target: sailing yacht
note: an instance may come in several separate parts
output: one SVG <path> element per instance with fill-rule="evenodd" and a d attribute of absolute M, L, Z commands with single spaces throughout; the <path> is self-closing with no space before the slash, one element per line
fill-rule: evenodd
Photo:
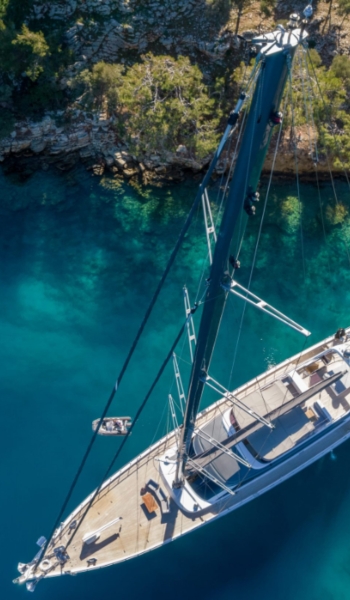
<path fill-rule="evenodd" d="M 293 14 L 286 29 L 279 25 L 274 32 L 256 37 L 252 42 L 258 52 L 251 79 L 251 93 L 242 93 L 228 120 L 225 132 L 191 210 L 192 216 L 201 200 L 204 209 L 210 268 L 201 301 L 191 307 L 186 289 L 184 293 L 186 319 L 165 362 L 173 359 L 179 398 L 184 406 L 182 423 L 178 424 L 171 396 L 170 405 L 174 421 L 174 429 L 118 471 L 110 476 L 63 521 L 56 524 L 52 534 L 47 540 L 43 537 L 38 539 L 39 552 L 31 562 L 18 564 L 20 575 L 14 582 L 24 583 L 31 592 L 41 579 L 67 574 L 71 575 L 120 563 L 168 543 L 242 506 L 308 466 L 350 437 L 350 329 L 341 329 L 335 334 L 277 365 L 235 390 L 229 390 L 213 378 L 210 368 L 216 340 L 228 297 L 233 294 L 306 337 L 310 332 L 238 283 L 234 276 L 238 266 L 237 241 L 239 222 L 253 216 L 258 198 L 257 187 L 273 130 L 280 129 L 282 118 L 280 107 L 283 93 L 290 76 L 295 50 L 307 42 L 306 21 L 312 15 L 306 7 L 303 21 Z M 227 142 L 238 125 L 243 107 L 246 115 L 239 148 L 219 229 L 215 230 L 207 193 L 207 185 Z M 188 334 L 192 365 L 188 388 L 185 392 L 174 350 L 181 336 Z M 220 399 L 199 413 L 203 392 L 206 387 L 215 390 Z M 93 435 L 98 433 L 110 403 L 120 384 L 120 377 Z M 195 330 L 193 315 L 201 312 L 198 334 Z M 127 439 L 138 417 L 138 412 L 122 443 Z M 182 231 L 182 239 L 189 226 L 190 218 Z"/>

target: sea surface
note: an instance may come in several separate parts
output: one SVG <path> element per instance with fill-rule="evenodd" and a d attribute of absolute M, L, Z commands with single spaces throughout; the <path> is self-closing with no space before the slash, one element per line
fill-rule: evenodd
<path fill-rule="evenodd" d="M 1 523 L 1 599 L 20 599 L 28 595 L 26 588 L 12 585 L 18 561 L 29 562 L 37 551 L 36 539 L 49 534 L 91 436 L 91 421 L 100 415 L 190 207 L 199 182 L 192 180 L 162 188 L 135 188 L 107 177 L 93 177 L 89 171 L 79 169 L 63 174 L 39 171 L 26 180 L 0 174 L 0 245 L 1 483 L 0 507 Z M 74 577 L 65 577 L 41 581 L 35 592 L 37 600 L 187 599 L 216 600 L 347 600 L 350 596 L 350 446 L 348 442 L 301 473 L 232 514 L 160 549 L 121 565 Z M 348 185 L 337 182 L 337 206 L 330 186 L 301 186 L 301 206 L 298 201 L 295 184 L 276 183 L 271 190 L 252 277 L 252 290 L 313 332 L 308 340 L 250 306 L 242 318 L 241 300 L 230 299 L 211 374 L 226 386 L 235 386 L 350 323 L 350 206 Z M 205 267 L 206 247 L 202 216 L 199 211 L 115 399 L 111 413 L 134 415 L 184 320 L 182 286 L 187 284 L 192 302 L 201 295 L 197 284 L 208 276 Z M 169 364 L 116 466 L 121 466 L 166 432 L 169 425 L 168 392 L 176 396 L 171 368 Z M 69 508 L 73 509 L 97 484 L 121 441 L 99 437 Z M 241 268 L 236 277 L 245 285 L 249 280 L 264 196 L 264 186 L 256 218 L 248 221 L 241 252 Z M 185 383 L 190 365 L 187 339 L 182 340 L 177 351 Z M 220 185 L 219 181 L 210 192 L 214 205 Z M 216 398 L 208 394 L 202 406 Z"/>

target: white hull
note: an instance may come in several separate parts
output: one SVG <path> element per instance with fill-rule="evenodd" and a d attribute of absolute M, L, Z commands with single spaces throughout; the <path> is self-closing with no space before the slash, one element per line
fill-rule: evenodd
<path fill-rule="evenodd" d="M 153 550 L 229 513 L 263 494 L 308 466 L 348 439 L 350 435 L 350 411 L 341 417 L 318 428 L 314 436 L 303 441 L 292 450 L 285 453 L 262 469 L 254 471 L 254 478 L 239 486 L 233 496 L 222 491 L 209 500 L 202 500 L 186 482 L 185 488 L 173 489 L 174 465 L 171 461 L 164 462 L 164 457 L 174 454 L 176 437 L 174 431 L 167 435 L 116 473 L 106 481 L 81 525 L 71 545 L 69 541 L 73 530 L 70 526 L 79 520 L 92 495 L 87 498 L 66 520 L 52 539 L 34 574 L 34 565 L 28 567 L 19 578 L 20 582 L 66 574 L 74 574 L 119 563 Z M 305 365 L 327 347 L 331 350 L 338 342 L 332 337 L 307 350 L 300 356 L 291 358 L 236 390 L 235 395 L 243 394 L 251 388 L 273 380 L 298 362 Z M 170 498 L 168 515 L 164 513 L 163 507 L 158 503 L 153 515 L 149 515 L 145 507 L 145 488 L 151 482 L 155 483 Z M 227 405 L 227 399 L 223 398 L 200 413 L 197 420 L 198 428 L 211 422 L 216 412 Z M 68 544 L 69 559 L 62 565 L 56 561 L 53 553 L 54 549 Z M 101 531 L 95 543 L 86 543 L 97 531 Z"/>

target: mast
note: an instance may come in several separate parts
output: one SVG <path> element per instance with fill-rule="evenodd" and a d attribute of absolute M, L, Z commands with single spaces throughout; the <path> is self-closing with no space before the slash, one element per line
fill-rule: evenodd
<path fill-rule="evenodd" d="M 229 281 L 228 260 L 232 251 L 234 236 L 240 213 L 244 206 L 249 214 L 251 203 L 250 199 L 255 194 L 270 141 L 274 123 L 279 120 L 277 115 L 295 51 L 297 46 L 307 35 L 302 29 L 296 28 L 299 18 L 292 14 L 287 31 L 280 25 L 275 32 L 251 40 L 253 44 L 262 46 L 256 60 L 260 62 L 260 68 L 243 137 L 218 235 L 200 324 L 187 397 L 187 401 L 180 443 L 178 448 L 177 467 L 173 487 L 182 487 L 184 480 L 184 469 L 189 453 L 197 414 L 205 383 L 205 377 L 209 368 L 228 293 L 222 286 Z"/>

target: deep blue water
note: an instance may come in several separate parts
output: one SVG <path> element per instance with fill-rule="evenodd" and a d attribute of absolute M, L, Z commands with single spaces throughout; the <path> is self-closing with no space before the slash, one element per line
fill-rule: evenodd
<path fill-rule="evenodd" d="M 101 412 L 191 203 L 198 182 L 186 182 L 173 187 L 143 190 L 142 194 L 128 186 L 118 186 L 110 178 L 97 179 L 81 169 L 67 174 L 37 173 L 24 183 L 1 176 L 0 227 L 1 302 L 0 323 L 0 346 L 2 417 L 1 454 L 1 598 L 9 600 L 27 595 L 25 588 L 12 586 L 18 561 L 29 561 L 36 552 L 35 542 L 40 535 L 48 535 L 91 435 L 91 422 Z M 178 598 L 254 600 L 258 599 L 341 600 L 350 597 L 350 492 L 349 461 L 350 443 L 345 445 L 281 486 L 223 519 L 143 557 L 115 567 L 79 576 L 42 581 L 35 592 L 37 599 L 85 599 L 126 597 L 131 599 Z M 301 240 L 297 203 L 286 199 L 296 194 L 292 185 L 275 185 L 264 224 L 252 289 L 313 332 L 310 344 L 350 323 L 350 288 L 348 243 L 350 239 L 349 192 L 345 184 L 337 185 L 339 201 L 344 204 L 343 223 L 335 224 L 331 188 L 325 185 L 321 190 L 324 209 L 321 214 L 316 188 L 303 186 L 303 244 Z M 182 286 L 186 282 L 194 300 L 205 248 L 202 219 L 199 213 L 132 363 L 130 374 L 124 378 L 113 412 L 134 415 L 183 319 Z M 231 385 L 237 385 L 302 348 L 305 342 L 300 336 L 252 309 L 247 309 Z M 173 383 L 170 368 L 165 374 L 119 462 L 119 467 L 166 431 L 166 399 Z M 242 305 L 232 300 L 212 375 L 229 386 L 232 358 L 235 352 Z M 74 496 L 71 508 L 96 486 L 119 441 L 100 438 Z M 239 280 L 247 282 L 259 221 L 249 220 L 243 247 Z M 185 340 L 181 367 L 186 377 L 188 354 Z M 322 214 L 325 219 L 325 235 L 322 226 Z"/>

